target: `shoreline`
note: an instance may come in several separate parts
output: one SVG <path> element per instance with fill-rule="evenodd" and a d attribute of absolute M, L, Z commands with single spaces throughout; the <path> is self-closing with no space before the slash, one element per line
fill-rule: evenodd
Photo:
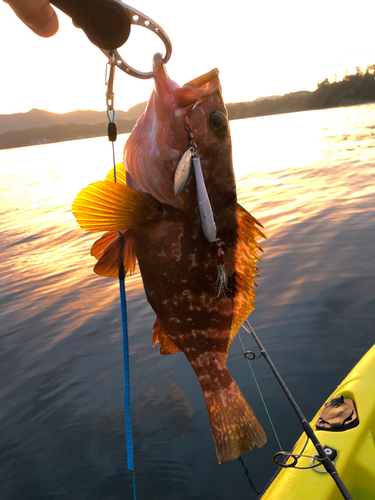
<path fill-rule="evenodd" d="M 10 130 L 0 134 L 0 150 L 5 150 L 31 146 L 57 143 L 75 140 L 107 136 L 108 121 L 97 123 L 81 123 L 53 124 L 46 127 L 34 127 L 18 130 Z M 247 102 L 226 104 L 229 120 L 233 120 L 292 113 L 297 112 L 319 110 L 372 104 L 375 100 L 368 100 L 364 102 L 358 99 L 332 106 L 307 106 L 306 99 L 311 92 L 304 91 L 273 98 L 266 98 L 259 100 Z M 116 121 L 118 134 L 130 133 L 141 115 L 142 111 L 139 116 L 130 120 L 120 119 Z"/>

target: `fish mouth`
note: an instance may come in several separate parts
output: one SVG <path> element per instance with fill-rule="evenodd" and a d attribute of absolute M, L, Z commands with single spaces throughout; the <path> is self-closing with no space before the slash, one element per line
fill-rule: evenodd
<path fill-rule="evenodd" d="M 164 65 L 162 55 L 158 52 L 153 59 L 153 72 L 155 83 L 155 87 L 157 99 L 163 101 L 164 106 L 170 109 L 175 108 L 185 108 L 205 99 L 212 94 L 221 89 L 219 78 L 219 70 L 216 68 L 186 83 L 181 87 L 169 78 L 168 74 Z"/>

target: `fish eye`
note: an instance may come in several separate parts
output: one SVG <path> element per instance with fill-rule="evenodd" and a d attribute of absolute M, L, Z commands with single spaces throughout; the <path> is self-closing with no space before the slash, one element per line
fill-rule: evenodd
<path fill-rule="evenodd" d="M 218 135 L 225 135 L 228 129 L 228 119 L 226 115 L 226 114 L 221 111 L 216 111 L 211 114 L 210 119 L 210 126 L 214 132 Z"/>

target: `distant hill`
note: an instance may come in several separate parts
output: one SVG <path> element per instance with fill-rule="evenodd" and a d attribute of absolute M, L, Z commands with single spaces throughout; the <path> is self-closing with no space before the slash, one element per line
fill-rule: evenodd
<path fill-rule="evenodd" d="M 256 102 L 264 100 L 268 100 L 270 99 L 274 100 L 279 98 L 283 96 L 280 95 L 271 95 L 273 96 L 268 96 L 260 97 L 256 99 L 253 101 L 251 102 Z"/>
<path fill-rule="evenodd" d="M 23 130 L 6 132 L 0 135 L 0 149 L 9 149 L 27 146 L 53 143 L 95 137 L 106 136 L 108 127 L 108 121 L 95 124 L 71 123 L 66 125 L 58 124 L 51 125 L 47 127 L 36 127 Z M 136 122 L 136 119 L 130 120 L 116 120 L 118 134 L 131 132 Z"/>
<path fill-rule="evenodd" d="M 44 128 L 53 125 L 87 124 L 91 125 L 108 122 L 106 111 L 79 110 L 63 114 L 59 114 L 37 109 L 33 109 L 25 113 L 7 114 L 0 115 L 0 134 L 14 130 L 23 130 L 31 128 Z M 136 120 L 143 112 L 147 103 L 143 102 L 131 108 L 126 112 L 120 110 L 116 111 L 116 120 Z"/>
<path fill-rule="evenodd" d="M 0 115 L 0 149 L 8 149 L 32 145 L 65 141 L 83 138 L 102 136 L 107 134 L 108 119 L 106 111 L 80 110 L 63 114 L 59 114 L 37 109 L 33 109 L 24 113 Z M 147 103 L 143 102 L 131 108 L 127 112 L 119 110 L 115 111 L 115 119 L 118 129 L 118 133 L 129 133 L 143 112 Z"/>
<path fill-rule="evenodd" d="M 371 102 L 375 102 L 375 65 L 369 66 L 364 74 L 358 67 L 355 75 L 345 75 L 342 81 L 330 83 L 328 79 L 318 84 L 317 88 L 314 92 L 306 91 L 295 92 L 279 96 L 262 97 L 250 102 L 232 103 L 226 104 L 230 120 L 316 109 L 353 105 Z M 0 115 L 0 149 L 7 149 L 38 144 L 50 143 L 106 135 L 108 122 L 107 113 L 87 110 L 76 111 L 64 114 L 57 114 L 33 108 L 30 112 L 5 115 Z M 146 103 L 141 103 L 126 111 L 116 111 L 115 118 L 119 133 L 125 133 L 130 132 L 146 107 Z"/>
<path fill-rule="evenodd" d="M 228 112 L 229 119 L 231 120 L 277 114 L 295 112 L 309 109 L 311 98 L 313 93 L 309 91 L 300 91 L 280 96 L 273 96 L 269 98 L 259 98 L 253 101 L 238 103 L 230 103 L 226 105 Z"/>

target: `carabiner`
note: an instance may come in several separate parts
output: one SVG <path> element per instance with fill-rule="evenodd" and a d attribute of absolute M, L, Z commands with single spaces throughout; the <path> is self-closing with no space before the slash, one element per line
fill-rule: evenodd
<path fill-rule="evenodd" d="M 114 108 L 114 98 L 115 94 L 113 90 L 115 70 L 115 57 L 112 51 L 109 56 L 109 60 L 106 66 L 106 73 L 105 84 L 107 85 L 106 98 L 107 111 L 112 111 Z M 109 67 L 109 75 L 107 79 L 107 75 L 108 65 Z"/>

